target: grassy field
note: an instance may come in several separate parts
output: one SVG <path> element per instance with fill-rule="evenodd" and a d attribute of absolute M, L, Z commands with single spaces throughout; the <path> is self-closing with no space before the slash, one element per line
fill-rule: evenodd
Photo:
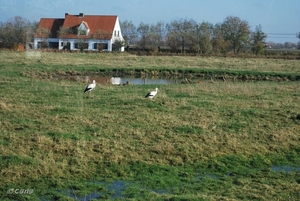
<path fill-rule="evenodd" d="M 152 57 L 121 54 L 44 53 L 1 52 L 0 53 L 0 190 L 0 200 L 86 200 L 94 193 L 96 199 L 161 200 L 300 200 L 300 82 L 287 79 L 291 75 L 297 77 L 300 73 L 300 63 L 296 60 L 287 60 L 198 57 Z M 98 85 L 91 94 L 84 94 L 83 90 L 87 83 L 81 81 L 53 79 L 54 75 L 92 75 L 99 72 L 113 72 L 119 69 L 135 72 L 142 69 L 148 72 L 159 72 L 166 69 L 173 72 L 191 71 L 198 72 L 205 69 L 211 72 L 237 72 L 241 74 L 250 72 L 287 76 L 286 81 L 216 82 L 203 81 L 197 84 L 151 85 L 128 85 L 124 86 Z M 160 90 L 154 101 L 150 101 L 144 98 L 145 94 L 156 87 Z M 17 189 L 32 190 L 23 192 Z"/>
<path fill-rule="evenodd" d="M 292 80 L 300 80 L 300 75 L 299 60 L 263 59 L 251 59 L 237 58 L 215 57 L 178 56 L 139 56 L 127 54 L 110 54 L 105 53 L 101 54 L 93 53 L 66 53 L 40 52 L 36 53 L 32 52 L 23 53 L 13 52 L 2 52 L 0 62 L 14 64 L 15 72 L 23 69 L 23 73 L 31 73 L 30 77 L 35 77 L 51 78 L 52 75 L 81 74 L 116 73 L 120 71 L 125 71 L 129 74 L 144 73 L 150 76 L 161 74 L 167 75 L 182 76 L 206 73 L 210 75 L 216 74 L 238 76 L 243 75 L 250 76 L 279 76 L 282 78 L 288 78 Z"/>

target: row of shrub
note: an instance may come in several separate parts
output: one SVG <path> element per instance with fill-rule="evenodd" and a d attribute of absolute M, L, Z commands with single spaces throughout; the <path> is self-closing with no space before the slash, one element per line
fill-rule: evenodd
<path fill-rule="evenodd" d="M 290 49 L 265 49 L 263 54 L 256 54 L 250 51 L 245 51 L 238 54 L 234 54 L 233 52 L 219 53 L 214 53 L 210 52 L 205 54 L 196 52 L 191 50 L 186 50 L 183 52 L 179 50 L 177 51 L 172 51 L 166 48 L 146 48 L 142 49 L 132 47 L 124 49 L 126 53 L 142 56 L 209 56 L 222 57 L 245 58 L 258 58 L 279 59 L 296 60 L 300 59 L 300 50 Z M 105 51 L 100 51 L 82 50 L 84 51 L 76 50 L 61 50 L 49 48 L 44 48 L 37 51 L 46 52 L 58 52 L 62 53 L 66 52 L 71 53 L 78 53 L 82 52 L 87 53 L 112 53 Z M 15 50 L 22 51 L 26 49 L 17 49 Z M 122 52 L 117 52 L 120 53 Z"/>

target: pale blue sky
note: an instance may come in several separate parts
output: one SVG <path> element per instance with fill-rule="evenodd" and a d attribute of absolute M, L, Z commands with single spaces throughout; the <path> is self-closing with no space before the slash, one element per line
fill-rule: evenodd
<path fill-rule="evenodd" d="M 199 23 L 206 21 L 214 24 L 222 22 L 228 16 L 236 16 L 243 20 L 247 20 L 253 31 L 257 25 L 261 24 L 264 32 L 268 34 L 267 41 L 280 42 L 300 42 L 295 36 L 296 32 L 300 32 L 300 0 L 0 0 L 0 21 L 4 22 L 14 16 L 18 15 L 32 21 L 39 21 L 40 18 L 64 18 L 65 13 L 73 14 L 84 13 L 90 15 L 118 15 L 120 21 L 130 20 L 137 26 L 142 22 L 151 24 L 160 21 L 167 23 L 183 18 L 188 19 L 192 19 Z"/>

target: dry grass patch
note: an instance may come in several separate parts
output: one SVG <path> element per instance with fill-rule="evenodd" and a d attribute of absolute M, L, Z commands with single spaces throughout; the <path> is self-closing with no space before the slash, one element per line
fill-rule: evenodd
<path fill-rule="evenodd" d="M 119 54 L 109 53 L 105 54 L 91 53 L 65 53 L 43 52 L 41 53 L 41 57 L 27 58 L 24 53 L 18 52 L 13 52 L 1 51 L 1 63 L 20 64 L 24 67 L 35 68 L 40 71 L 44 70 L 48 71 L 77 72 L 77 73 L 83 70 L 89 70 L 94 71 L 98 69 L 109 69 L 113 68 L 115 69 L 119 68 L 126 69 L 163 69 L 168 68 L 169 70 L 200 69 L 222 70 L 256 72 L 263 72 L 294 73 L 299 74 L 299 62 L 296 60 L 289 60 L 267 59 L 255 58 L 251 59 L 237 58 L 211 57 L 183 56 L 138 56 L 125 53 Z"/>

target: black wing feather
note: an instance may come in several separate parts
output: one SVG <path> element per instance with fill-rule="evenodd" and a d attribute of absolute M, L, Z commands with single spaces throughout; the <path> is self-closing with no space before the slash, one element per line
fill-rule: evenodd
<path fill-rule="evenodd" d="M 144 97 L 146 98 L 150 96 L 151 94 L 151 92 L 150 92 Z"/>
<path fill-rule="evenodd" d="M 86 87 L 84 91 L 84 93 L 85 93 L 93 88 Z"/>

